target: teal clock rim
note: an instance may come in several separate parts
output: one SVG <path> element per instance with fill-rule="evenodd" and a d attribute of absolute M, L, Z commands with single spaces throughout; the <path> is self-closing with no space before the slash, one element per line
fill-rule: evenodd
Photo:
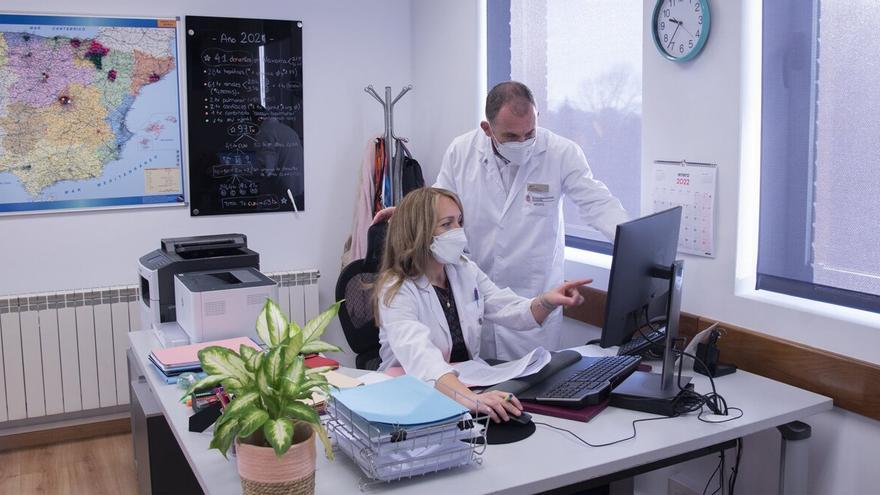
<path fill-rule="evenodd" d="M 702 51 L 711 32 L 711 14 L 708 0 L 698 0 L 704 13 L 703 31 L 704 35 L 700 37 L 695 47 L 686 55 L 682 57 L 676 57 L 666 52 L 663 48 L 659 41 L 659 35 L 656 29 L 658 16 L 662 5 L 665 0 L 657 0 L 653 12 L 651 29 L 653 42 L 659 53 L 668 60 L 676 62 L 685 62 L 693 59 Z"/>

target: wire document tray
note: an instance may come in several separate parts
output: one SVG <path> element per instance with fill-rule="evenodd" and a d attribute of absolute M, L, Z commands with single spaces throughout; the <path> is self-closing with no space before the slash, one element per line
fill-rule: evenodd
<path fill-rule="evenodd" d="M 483 415 L 475 416 L 468 412 L 437 422 L 405 426 L 370 422 L 350 410 L 340 402 L 331 397 L 327 404 L 327 415 L 326 428 L 337 450 L 343 452 L 357 464 L 369 480 L 361 483 L 361 490 L 373 482 L 386 482 L 479 463 L 486 447 L 486 427 L 479 423 L 489 424 L 488 417 Z M 475 411 L 479 405 L 475 404 Z"/>

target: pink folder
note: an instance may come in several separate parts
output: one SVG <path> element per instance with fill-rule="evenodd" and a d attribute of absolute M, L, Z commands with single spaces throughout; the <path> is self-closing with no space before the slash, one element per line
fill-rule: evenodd
<path fill-rule="evenodd" d="M 198 363 L 198 352 L 202 349 L 211 346 L 220 346 L 238 352 L 242 344 L 253 348 L 257 350 L 261 350 L 259 346 L 251 339 L 247 337 L 238 337 L 224 340 L 198 343 L 182 346 L 152 350 L 152 354 L 157 362 L 166 367 L 170 367 Z"/>

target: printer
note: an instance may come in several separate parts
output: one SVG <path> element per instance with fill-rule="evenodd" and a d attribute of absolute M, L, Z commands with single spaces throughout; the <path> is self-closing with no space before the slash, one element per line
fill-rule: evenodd
<path fill-rule="evenodd" d="M 165 346 L 188 343 L 186 337 L 180 337 L 181 332 L 177 320 L 175 292 L 175 275 L 192 272 L 215 270 L 229 270 L 239 268 L 248 268 L 259 269 L 259 254 L 247 248 L 247 238 L 243 233 L 173 238 L 168 238 L 160 240 L 160 248 L 140 257 L 138 264 L 140 287 L 141 329 L 155 329 L 158 336 Z"/>
<path fill-rule="evenodd" d="M 256 340 L 256 321 L 267 299 L 277 300 L 278 288 L 276 282 L 252 267 L 182 273 L 176 274 L 174 282 L 175 290 L 177 321 L 192 343 L 246 336 Z"/>

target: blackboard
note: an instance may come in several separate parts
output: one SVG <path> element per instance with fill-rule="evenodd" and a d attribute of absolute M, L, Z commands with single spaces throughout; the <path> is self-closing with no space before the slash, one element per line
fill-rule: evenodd
<path fill-rule="evenodd" d="M 192 216 L 304 210 L 302 46 L 302 22 L 296 21 L 186 16 L 185 20 L 187 74 L 189 171 L 190 175 L 190 210 Z"/>

